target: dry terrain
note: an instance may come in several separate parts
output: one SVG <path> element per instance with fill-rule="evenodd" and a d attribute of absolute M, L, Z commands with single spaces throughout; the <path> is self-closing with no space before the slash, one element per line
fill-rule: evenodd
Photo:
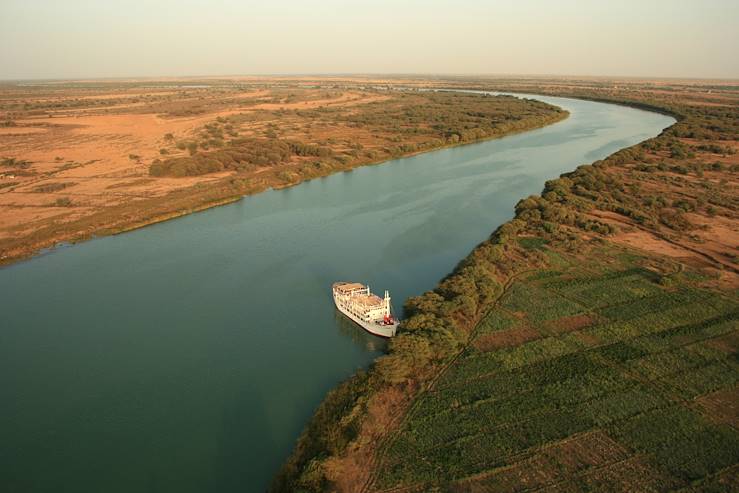
<path fill-rule="evenodd" d="M 98 84 L 87 87 L 82 83 L 71 87 L 48 84 L 38 87 L 5 87 L 0 96 L 0 149 L 1 159 L 14 159 L 20 165 L 0 167 L 0 239 L 24 237 L 53 223 L 68 223 L 112 207 L 166 195 L 174 191 L 215 182 L 232 173 L 228 172 L 203 176 L 153 179 L 149 174 L 149 164 L 158 157 L 184 155 L 189 151 L 176 147 L 179 141 L 199 141 L 198 132 L 208 123 L 233 114 L 248 115 L 289 108 L 344 107 L 381 100 L 388 96 L 356 91 L 301 91 L 298 97 L 281 90 L 235 86 L 223 88 L 202 88 L 199 84 L 175 86 L 164 84 L 143 88 L 138 84 Z M 242 136 L 258 133 L 267 122 L 263 119 L 257 123 L 246 123 L 237 130 Z"/>
<path fill-rule="evenodd" d="M 13 83 L 0 84 L 0 263 L 6 263 L 62 241 L 76 241 L 96 235 L 114 233 L 237 199 L 242 195 L 296 184 L 303 180 L 399 156 L 542 126 L 567 116 L 551 106 L 503 98 L 391 90 L 380 81 L 272 79 L 244 78 L 193 80 L 138 80 Z"/>

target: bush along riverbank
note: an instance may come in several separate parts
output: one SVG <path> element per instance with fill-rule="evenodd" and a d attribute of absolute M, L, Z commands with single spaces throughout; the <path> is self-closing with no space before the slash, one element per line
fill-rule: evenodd
<path fill-rule="evenodd" d="M 547 182 L 541 195 L 520 200 L 514 217 L 468 255 L 434 290 L 406 301 L 403 328 L 390 342 L 388 354 L 329 393 L 298 440 L 295 449 L 274 480 L 271 491 L 514 491 L 558 485 L 569 491 L 658 491 L 684 488 L 688 491 L 730 491 L 735 484 L 739 452 L 738 417 L 734 411 L 739 373 L 736 358 L 739 312 L 736 244 L 730 232 L 739 230 L 739 195 L 737 150 L 739 107 L 677 98 L 663 99 L 660 93 L 610 93 L 606 99 L 597 89 L 557 90 L 527 86 L 528 91 L 598 99 L 659 109 L 675 116 L 678 122 L 655 137 Z"/>

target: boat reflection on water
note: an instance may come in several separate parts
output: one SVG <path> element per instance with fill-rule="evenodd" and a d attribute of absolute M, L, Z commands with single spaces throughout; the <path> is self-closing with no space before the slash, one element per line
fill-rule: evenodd
<path fill-rule="evenodd" d="M 369 351 L 385 351 L 387 347 L 387 340 L 378 336 L 374 336 L 363 329 L 349 319 L 335 308 L 334 313 L 334 318 L 340 333 L 349 338 L 357 344 Z"/>

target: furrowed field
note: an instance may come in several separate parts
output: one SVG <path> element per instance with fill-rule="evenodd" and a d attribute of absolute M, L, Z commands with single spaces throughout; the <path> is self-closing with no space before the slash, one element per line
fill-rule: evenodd
<path fill-rule="evenodd" d="M 429 391 L 416 401 L 396 437 L 389 443 L 376 485 L 379 490 L 403 487 L 421 491 L 434 487 L 464 491 L 527 491 L 542 488 L 548 491 L 660 491 L 686 488 L 692 491 L 729 491 L 737 486 L 735 465 L 739 460 L 736 402 L 739 367 L 737 360 L 739 301 L 705 286 L 701 277 L 688 272 L 659 270 L 643 257 L 610 247 L 589 253 L 596 260 L 585 266 L 571 258 L 556 253 L 559 269 L 534 272 L 512 284 L 492 311 L 480 322 L 474 342 Z M 522 246 L 555 256 L 544 243 L 522 241 Z"/>

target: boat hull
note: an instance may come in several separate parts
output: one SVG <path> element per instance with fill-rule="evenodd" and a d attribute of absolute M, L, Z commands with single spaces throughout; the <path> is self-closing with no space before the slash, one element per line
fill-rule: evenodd
<path fill-rule="evenodd" d="M 396 335 L 398 324 L 397 322 L 390 325 L 384 325 L 372 322 L 363 321 L 347 310 L 338 299 L 334 296 L 335 307 L 344 315 L 365 330 L 373 335 L 385 338 L 390 338 Z"/>

